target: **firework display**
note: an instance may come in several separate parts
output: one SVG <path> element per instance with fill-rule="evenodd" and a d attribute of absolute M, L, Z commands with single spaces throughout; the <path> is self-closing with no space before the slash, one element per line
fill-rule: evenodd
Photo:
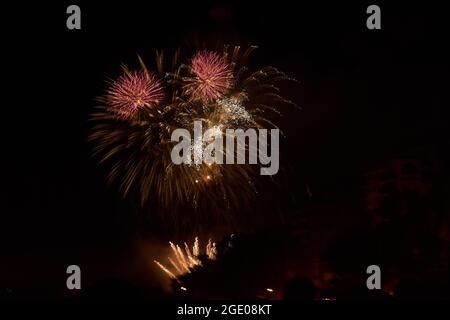
<path fill-rule="evenodd" d="M 110 112 L 122 120 L 132 119 L 140 109 L 146 107 L 151 108 L 158 104 L 164 97 L 161 81 L 156 78 L 155 75 L 145 71 L 133 72 L 127 71 L 115 81 L 107 92 L 105 99 L 107 105 Z"/>
<path fill-rule="evenodd" d="M 202 267 L 202 262 L 201 258 L 202 254 L 200 251 L 199 237 L 196 237 L 192 249 L 192 253 L 186 241 L 184 244 L 184 250 L 178 245 L 176 245 L 169 241 L 172 253 L 172 257 L 168 257 L 168 260 L 173 268 L 173 272 L 167 267 L 158 261 L 154 260 L 155 264 L 168 276 L 172 279 L 178 280 L 179 282 L 179 277 L 191 272 L 195 267 Z M 216 243 L 209 239 L 205 249 L 204 259 L 209 260 L 216 260 L 218 252 L 217 253 Z"/>
<path fill-rule="evenodd" d="M 307 318 L 306 301 L 322 301 L 313 306 L 341 301 L 450 300 L 450 136 L 448 96 L 450 61 L 446 7 L 435 4 L 406 5 L 397 1 L 374 2 L 270 1 L 205 1 L 30 1 L 3 2 L 3 41 L 2 176 L 0 210 L 0 301 L 58 300 L 75 302 L 111 300 L 113 308 L 124 301 L 145 301 L 145 317 L 189 319 L 234 318 Z"/>
<path fill-rule="evenodd" d="M 136 195 L 142 207 L 151 201 L 164 209 L 189 207 L 198 212 L 207 212 L 218 215 L 225 211 L 251 204 L 257 195 L 257 167 L 247 164 L 225 165 L 213 163 L 202 163 L 174 165 L 170 156 L 174 144 L 171 140 L 171 133 L 178 128 L 184 128 L 192 132 L 194 121 L 201 121 L 204 130 L 213 129 L 220 134 L 227 129 L 277 128 L 270 117 L 279 113 L 285 105 L 294 105 L 291 101 L 283 98 L 277 85 L 280 81 L 292 79 L 273 67 L 266 67 L 252 73 L 245 64 L 254 47 L 242 51 L 239 47 L 226 47 L 221 51 L 198 51 L 189 59 L 181 61 L 179 51 L 174 55 L 170 68 L 166 69 L 165 56 L 161 53 L 157 54 L 157 73 L 151 72 L 139 57 L 140 67 L 136 72 L 123 67 L 123 74 L 110 83 L 105 95 L 99 98 L 100 106 L 91 114 L 92 128 L 89 138 L 94 145 L 94 156 L 102 163 L 109 163 L 108 183 L 117 182 L 123 196 Z M 194 140 L 192 144 L 192 154 L 200 158 L 206 146 L 203 140 Z"/>
<path fill-rule="evenodd" d="M 204 102 L 208 102 L 221 97 L 229 91 L 233 83 L 233 76 L 230 64 L 227 62 L 225 57 L 219 53 L 207 51 L 201 51 L 194 56 L 189 67 L 192 76 L 186 78 L 186 83 L 183 87 L 184 93 L 193 100 L 198 100 Z"/>

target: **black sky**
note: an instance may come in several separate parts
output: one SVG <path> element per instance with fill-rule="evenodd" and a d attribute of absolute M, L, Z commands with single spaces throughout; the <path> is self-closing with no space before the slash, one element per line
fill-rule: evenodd
<path fill-rule="evenodd" d="M 198 39 L 212 45 L 224 42 L 243 45 L 259 45 L 253 61 L 254 66 L 273 65 L 300 80 L 300 85 L 293 95 L 302 108 L 302 112 L 290 112 L 281 120 L 286 128 L 288 149 L 284 157 L 292 172 L 294 197 L 302 193 L 306 181 L 318 194 L 322 192 L 336 198 L 357 193 L 361 173 L 377 160 L 410 146 L 425 145 L 436 147 L 444 155 L 448 147 L 448 106 L 449 68 L 447 44 L 449 38 L 444 8 L 437 5 L 382 4 L 382 30 L 368 30 L 365 25 L 367 3 L 358 4 L 301 2 L 237 3 L 209 1 L 208 5 L 195 1 L 171 2 L 137 1 L 93 3 L 76 0 L 82 11 L 82 31 L 68 31 L 65 25 L 67 3 L 14 5 L 5 9 L 2 24 L 3 77 L 2 128 L 2 166 L 3 170 L 0 233 L 0 259 L 11 259 L 28 255 L 35 256 L 73 250 L 80 256 L 88 249 L 121 247 L 136 230 L 128 216 L 131 207 L 119 198 L 114 188 L 106 188 L 104 181 L 105 171 L 98 168 L 90 156 L 90 146 L 85 142 L 88 130 L 87 116 L 94 104 L 94 97 L 102 93 L 105 78 L 119 75 L 121 63 L 136 65 L 138 52 L 151 64 L 155 49 L 173 50 L 178 47 L 193 48 Z"/>

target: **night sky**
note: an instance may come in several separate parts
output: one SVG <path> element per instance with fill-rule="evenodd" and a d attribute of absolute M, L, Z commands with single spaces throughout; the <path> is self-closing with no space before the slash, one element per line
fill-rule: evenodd
<path fill-rule="evenodd" d="M 449 137 L 448 96 L 449 77 L 448 24 L 444 9 L 428 3 L 400 5 L 380 4 L 382 15 L 382 30 L 366 29 L 366 7 L 372 3 L 351 4 L 296 1 L 247 4 L 211 1 L 206 5 L 196 1 L 184 1 L 180 3 L 147 1 L 106 2 L 94 5 L 87 1 L 76 1 L 82 12 L 82 30 L 66 30 L 66 7 L 72 3 L 8 5 L 2 18 L 3 87 L 2 112 L 2 174 L 0 210 L 0 283 L 12 288 L 35 287 L 63 288 L 65 284 L 65 267 L 70 264 L 92 267 L 91 277 L 96 278 L 100 272 L 121 274 L 121 262 L 132 256 L 133 240 L 140 229 L 133 207 L 121 198 L 115 188 L 105 186 L 106 171 L 91 158 L 91 146 L 86 142 L 89 129 L 88 116 L 95 104 L 94 98 L 104 91 L 106 78 L 119 76 L 121 63 L 137 67 L 137 53 L 152 64 L 156 48 L 172 52 L 179 47 L 191 50 L 200 42 L 215 47 L 224 43 L 243 46 L 258 45 L 251 66 L 273 65 L 300 81 L 297 88 L 289 87 L 291 98 L 302 107 L 301 111 L 288 110 L 280 121 L 287 136 L 280 154 L 289 177 L 283 197 L 292 202 L 287 207 L 294 206 L 304 200 L 306 184 L 317 198 L 333 202 L 362 203 L 361 175 L 379 161 L 409 147 L 425 145 L 436 149 L 444 162 L 448 160 Z M 157 224 L 150 227 L 150 237 L 167 239 L 173 234 Z"/>

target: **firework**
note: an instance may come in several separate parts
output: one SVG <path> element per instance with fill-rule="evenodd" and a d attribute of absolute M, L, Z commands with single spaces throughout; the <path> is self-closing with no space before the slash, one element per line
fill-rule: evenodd
<path fill-rule="evenodd" d="M 211 135 L 210 139 L 209 139 L 205 141 L 203 140 L 202 136 L 197 136 L 199 137 L 194 138 L 193 143 L 191 147 L 191 152 L 193 156 L 193 160 L 192 165 L 196 166 L 198 168 L 201 164 L 203 160 L 203 155 L 208 144 L 214 141 L 215 137 L 222 136 L 223 134 L 223 126 L 221 125 L 214 125 L 207 129 L 209 130 Z"/>
<path fill-rule="evenodd" d="M 113 82 L 111 88 L 107 90 L 106 99 L 109 111 L 116 115 L 118 118 L 126 120 L 134 117 L 140 109 L 147 107 L 151 108 L 158 104 L 164 97 L 163 88 L 161 83 L 156 77 L 156 76 L 144 70 L 140 71 L 127 71 L 115 81 Z"/>
<path fill-rule="evenodd" d="M 206 249 L 206 254 L 210 260 L 216 260 L 217 256 L 217 252 L 216 243 L 209 239 Z"/>
<path fill-rule="evenodd" d="M 246 110 L 242 102 L 242 100 L 237 97 L 232 96 L 230 97 L 226 97 L 218 99 L 217 102 L 218 106 L 222 109 L 222 111 L 227 117 L 226 121 L 231 121 L 235 123 L 244 122 L 248 122 L 252 120 L 250 113 Z"/>
<path fill-rule="evenodd" d="M 192 132 L 194 121 L 202 121 L 204 129 L 213 129 L 218 135 L 229 129 L 270 128 L 277 127 L 271 120 L 273 114 L 279 114 L 282 106 L 294 103 L 281 96 L 277 84 L 280 80 L 290 80 L 285 74 L 272 67 L 267 67 L 251 73 L 243 63 L 248 57 L 250 49 L 242 53 L 238 47 L 230 50 L 226 47 L 223 53 L 200 51 L 190 60 L 188 69 L 180 60 L 178 52 L 174 57 L 172 68 L 163 71 L 163 54 L 157 56 L 159 75 L 165 74 L 164 80 L 158 80 L 141 61 L 141 70 L 129 72 L 125 67 L 125 73 L 110 85 L 104 96 L 97 99 L 102 103 L 91 115 L 93 126 L 89 138 L 94 144 L 94 155 L 102 163 L 109 163 L 108 183 L 117 183 L 123 196 L 137 199 L 142 207 L 148 204 L 155 204 L 164 215 L 172 217 L 177 225 L 201 225 L 203 221 L 217 221 L 223 224 L 235 225 L 239 216 L 232 214 L 255 203 L 258 185 L 259 168 L 247 164 L 225 165 L 206 163 L 199 161 L 193 165 L 174 165 L 170 155 L 174 144 L 171 140 L 171 134 L 175 129 L 184 128 Z M 192 154 L 201 160 L 206 144 L 198 139 L 192 142 Z M 186 262 L 191 260 L 187 255 Z"/>
<path fill-rule="evenodd" d="M 196 237 L 194 242 L 193 251 L 194 256 L 198 256 L 200 253 L 199 243 L 199 239 L 200 238 Z"/>
<path fill-rule="evenodd" d="M 155 264 L 167 275 L 171 278 L 179 281 L 179 278 L 184 275 L 191 272 L 195 267 L 200 267 L 203 265 L 200 259 L 200 249 L 199 240 L 196 236 L 192 251 L 192 255 L 187 242 L 184 243 L 184 250 L 182 250 L 180 246 L 169 242 L 170 248 L 171 248 L 172 256 L 168 257 L 168 262 L 173 266 L 173 271 L 172 271 L 157 260 L 154 260 Z M 209 260 L 216 260 L 218 252 L 216 247 L 216 243 L 209 239 L 206 247 L 204 259 Z"/>
<path fill-rule="evenodd" d="M 208 102 L 218 98 L 227 93 L 233 84 L 233 75 L 230 64 L 226 60 L 224 56 L 216 52 L 208 51 L 200 51 L 192 58 L 190 66 L 191 76 L 185 79 L 184 94 L 194 100 L 198 100 L 204 102 Z"/>
<path fill-rule="evenodd" d="M 156 260 L 154 260 L 154 263 L 156 263 L 160 269 L 164 271 L 169 277 L 173 279 L 177 279 L 177 277 L 169 270 L 163 265 L 159 262 Z"/>

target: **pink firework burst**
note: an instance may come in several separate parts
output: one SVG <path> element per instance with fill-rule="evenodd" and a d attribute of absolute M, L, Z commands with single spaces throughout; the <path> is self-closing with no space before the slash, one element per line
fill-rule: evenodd
<path fill-rule="evenodd" d="M 108 105 L 108 109 L 119 118 L 125 120 L 132 119 L 141 108 L 148 107 L 153 107 L 159 103 L 164 97 L 163 87 L 161 81 L 153 74 L 143 70 L 139 71 L 135 71 L 127 72 L 114 81 L 111 87 L 107 92 L 106 98 Z"/>
<path fill-rule="evenodd" d="M 204 50 L 196 53 L 192 59 L 190 67 L 193 77 L 187 78 L 187 82 L 183 88 L 185 94 L 190 96 L 193 100 L 208 101 L 219 98 L 231 88 L 233 84 L 233 74 L 230 66 L 225 57 L 218 53 Z"/>

